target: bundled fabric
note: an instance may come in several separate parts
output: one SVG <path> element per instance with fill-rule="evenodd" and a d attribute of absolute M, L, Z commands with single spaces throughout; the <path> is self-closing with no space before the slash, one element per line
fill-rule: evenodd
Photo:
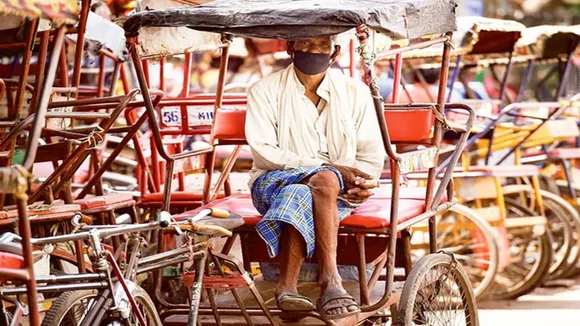
<path fill-rule="evenodd" d="M 124 26 L 127 36 L 132 37 L 137 36 L 140 27 L 171 27 L 186 26 L 197 30 L 259 38 L 290 39 L 298 39 L 337 34 L 364 24 L 393 38 L 400 39 L 415 38 L 427 35 L 445 33 L 456 29 L 455 14 L 456 4 L 454 0 L 280 0 L 217 0 L 210 3 L 193 7 L 171 8 L 140 12 L 133 15 L 125 22 Z"/>

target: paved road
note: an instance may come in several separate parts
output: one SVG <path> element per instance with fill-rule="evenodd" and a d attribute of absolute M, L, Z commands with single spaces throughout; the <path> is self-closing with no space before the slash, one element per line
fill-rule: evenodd
<path fill-rule="evenodd" d="M 503 301 L 483 302 L 479 304 L 481 326 L 511 325 L 518 326 L 557 326 L 580 325 L 580 278 L 577 278 L 573 286 L 568 287 L 550 288 L 543 288 L 537 289 L 531 294 L 521 297 L 517 300 L 513 301 Z"/>

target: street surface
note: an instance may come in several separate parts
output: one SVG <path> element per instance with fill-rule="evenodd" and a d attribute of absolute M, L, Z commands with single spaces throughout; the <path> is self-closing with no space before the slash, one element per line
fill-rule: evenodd
<path fill-rule="evenodd" d="M 480 303 L 479 308 L 480 326 L 487 326 L 505 325 L 516 326 L 557 326 L 580 325 L 580 278 L 577 278 L 574 285 L 570 287 L 546 288 L 538 288 L 532 293 L 522 297 L 517 300 L 503 301 L 489 301 Z"/>

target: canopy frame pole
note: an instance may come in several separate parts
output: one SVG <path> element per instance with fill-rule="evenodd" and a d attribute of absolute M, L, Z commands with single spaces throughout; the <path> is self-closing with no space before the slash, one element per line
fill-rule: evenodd
<path fill-rule="evenodd" d="M 522 99 L 523 93 L 527 90 L 530 78 L 533 71 L 534 65 L 534 61 L 533 59 L 529 59 L 522 80 L 516 99 L 516 102 L 520 102 Z"/>
<path fill-rule="evenodd" d="M 574 47 L 573 48 L 571 52 L 569 53 L 567 62 L 565 66 L 564 71 L 561 77 L 559 84 L 554 100 L 558 101 L 557 100 L 564 95 L 565 87 L 568 81 L 572 65 L 571 61 L 572 62 L 571 58 L 576 47 L 580 46 L 580 42 L 578 42 L 578 44 Z"/>

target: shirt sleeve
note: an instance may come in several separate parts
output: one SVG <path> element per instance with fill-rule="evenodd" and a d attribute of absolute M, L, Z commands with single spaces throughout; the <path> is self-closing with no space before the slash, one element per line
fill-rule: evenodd
<path fill-rule="evenodd" d="M 320 167 L 324 162 L 319 159 L 309 157 L 301 156 L 289 150 L 282 149 L 278 146 L 277 125 L 274 113 L 275 109 L 273 105 L 269 100 L 267 96 L 267 89 L 261 87 L 260 82 L 249 89 L 248 96 L 248 104 L 245 128 L 245 132 L 248 143 L 251 149 L 255 166 L 259 169 L 266 170 L 281 170 L 302 167 Z"/>
<path fill-rule="evenodd" d="M 386 153 L 383 145 L 381 133 L 375 111 L 373 100 L 368 88 L 366 86 L 362 87 L 357 87 L 358 93 L 361 94 L 357 103 L 362 103 L 357 111 L 357 115 L 354 120 L 357 122 L 357 152 L 354 167 L 370 175 L 374 178 L 379 179 L 384 167 Z"/>

